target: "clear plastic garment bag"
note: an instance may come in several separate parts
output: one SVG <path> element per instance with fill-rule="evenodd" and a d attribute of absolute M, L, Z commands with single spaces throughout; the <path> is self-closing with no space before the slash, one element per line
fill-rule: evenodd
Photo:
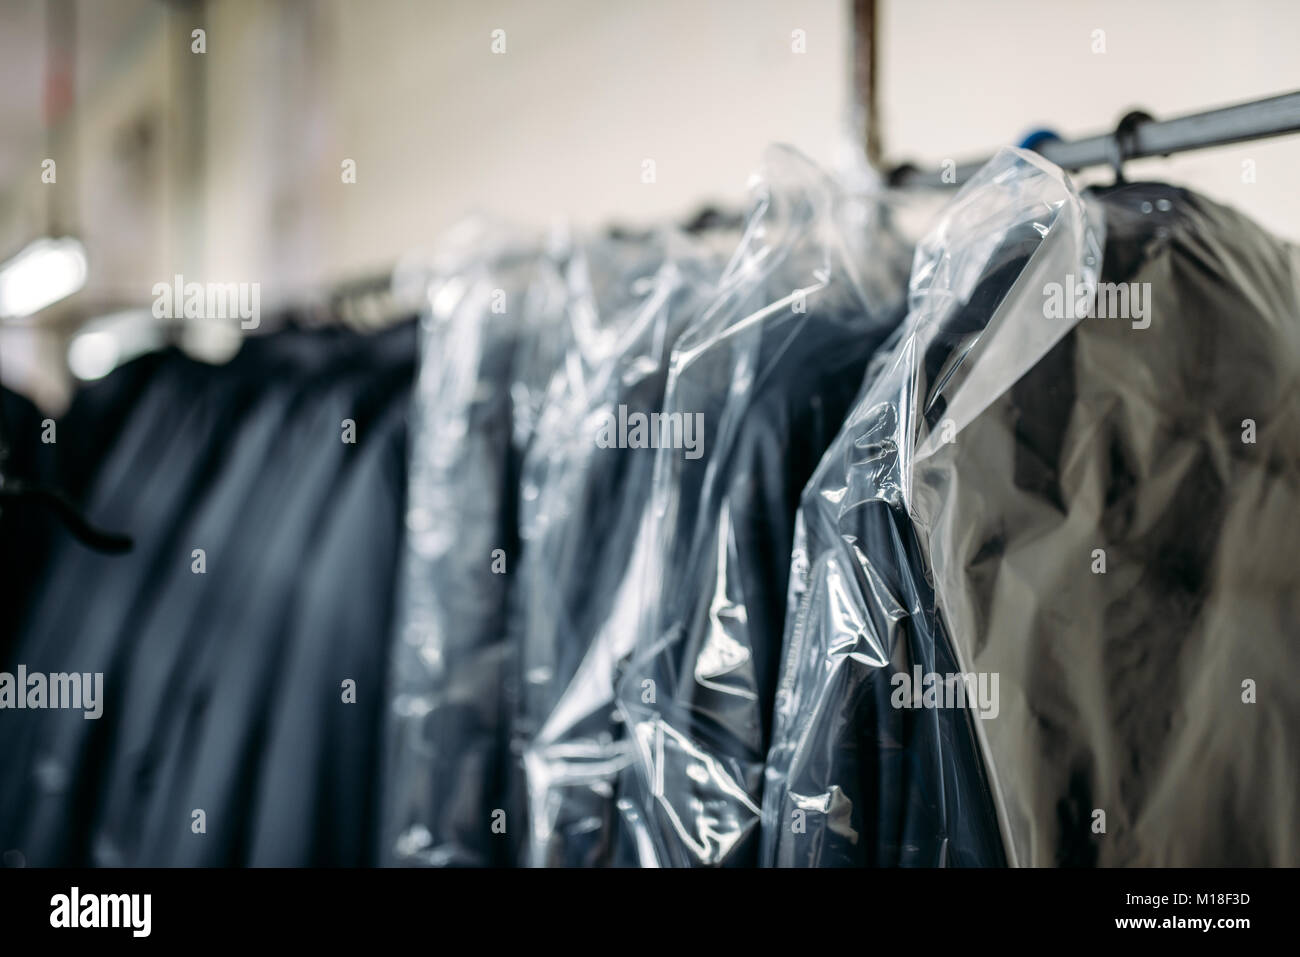
<path fill-rule="evenodd" d="M 784 866 L 903 864 L 1139 865 L 1297 863 L 1296 688 L 1300 602 L 1292 581 L 1300 550 L 1293 528 L 1300 509 L 1300 300 L 1296 251 L 1230 210 L 1173 186 L 1140 183 L 1078 195 L 1062 172 L 1035 155 L 1009 149 L 968 182 L 917 253 L 905 332 L 856 407 L 804 493 L 796 535 L 775 736 L 767 762 L 763 814 L 763 863 Z"/>
<path fill-rule="evenodd" d="M 637 587 L 624 590 L 613 642 L 631 645 L 616 696 L 635 748 L 631 771 L 622 775 L 617 798 L 624 817 L 641 825 L 638 860 L 643 866 L 754 865 L 758 854 L 762 772 L 769 740 L 793 528 L 799 493 L 858 393 L 869 358 L 901 318 L 910 248 L 891 225 L 889 207 L 878 194 L 850 195 L 802 156 L 780 149 L 770 151 L 754 188 L 755 205 L 717 296 L 674 350 L 664 409 L 667 415 L 699 419 L 705 439 L 694 455 L 670 447 L 657 450 L 654 491 L 634 572 Z"/>

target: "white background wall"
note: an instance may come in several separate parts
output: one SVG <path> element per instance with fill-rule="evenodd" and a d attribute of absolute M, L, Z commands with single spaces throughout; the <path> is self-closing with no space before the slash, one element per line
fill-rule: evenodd
<path fill-rule="evenodd" d="M 283 30 L 281 44 L 266 44 L 261 0 L 224 0 L 214 5 L 208 58 L 219 90 L 213 120 L 218 129 L 237 130 L 240 112 L 256 101 L 263 71 L 275 77 L 283 98 L 293 101 L 281 119 L 301 129 L 257 127 L 254 140 L 232 134 L 211 139 L 209 208 L 220 209 L 207 234 L 215 265 L 237 273 L 253 266 L 245 250 L 221 243 L 231 232 L 268 236 L 265 188 L 290 199 L 279 211 L 312 224 L 297 231 L 313 245 L 312 260 L 290 267 L 301 278 L 310 279 L 318 267 L 336 275 L 382 267 L 470 211 L 486 210 L 529 224 L 563 217 L 584 224 L 681 216 L 709 197 L 736 198 L 767 143 L 786 139 L 822 157 L 831 156 L 850 102 L 848 8 L 838 0 L 712 0 L 490 2 L 395 0 L 361 3 L 327 0 L 302 11 L 303 19 Z M 345 156 L 357 162 L 357 184 L 341 186 L 338 165 Z M 791 53 L 794 29 L 807 34 L 807 54 Z M 656 183 L 640 181 L 645 158 L 656 162 Z M 506 53 L 492 53 L 491 35 L 505 30 Z M 227 206 L 244 183 L 258 183 L 253 195 Z"/>
<path fill-rule="evenodd" d="M 37 354 L 58 357 L 67 325 L 117 306 L 149 303 L 152 284 L 178 273 L 202 281 L 258 281 L 266 305 L 336 281 L 382 270 L 471 210 L 490 211 L 529 226 L 564 218 L 584 225 L 686 217 L 703 201 L 741 202 L 747 176 L 770 141 L 789 141 L 828 165 L 850 144 L 852 30 L 848 0 L 212 0 L 192 6 L 149 0 L 68 0 L 77 12 L 74 108 L 52 120 L 43 105 L 46 0 L 0 0 L 0 258 L 43 231 L 52 186 L 40 184 L 40 163 L 70 130 L 76 151 L 59 158 L 60 203 L 90 247 L 91 272 L 86 291 L 0 340 L 5 376 Z M 1300 88 L 1300 2 L 1281 0 L 881 0 L 881 116 L 887 157 L 930 163 L 985 155 L 1041 124 L 1070 136 L 1106 129 L 1133 106 L 1164 116 Z M 1129 174 L 1179 181 L 1243 209 L 1280 234 L 1300 240 L 1300 136 L 1132 164 Z M 205 55 L 189 52 L 194 26 L 207 30 Z M 357 161 L 356 185 L 339 181 L 343 158 Z M 495 29 L 506 30 L 506 54 L 490 52 Z M 656 161 L 657 182 L 640 181 L 645 159 Z M 1242 182 L 1242 161 L 1254 160 L 1256 183 Z M 806 54 L 791 49 L 796 29 L 806 37 Z M 1105 52 L 1094 52 L 1095 30 L 1105 31 Z"/>
<path fill-rule="evenodd" d="M 385 267 L 468 212 L 485 209 L 529 225 L 565 218 L 584 224 L 686 216 L 705 200 L 738 201 L 766 143 L 790 141 L 826 164 L 849 142 L 851 35 L 849 4 L 840 0 L 432 0 L 209 0 L 206 11 L 145 0 L 79 0 L 75 164 L 64 165 L 59 189 L 76 189 L 80 231 L 93 246 L 88 302 L 107 304 L 145 298 L 152 283 L 177 271 L 219 279 L 262 280 L 269 298 Z M 881 0 L 881 107 L 886 154 L 930 163 L 983 155 L 1040 124 L 1070 135 L 1106 129 L 1134 105 L 1163 116 L 1300 87 L 1300 2 L 1282 0 Z M 0 149 L 0 256 L 40 232 L 39 163 L 51 147 L 41 125 L 41 0 L 4 0 L 2 115 L 13 134 Z M 1290 173 L 1300 165 L 1300 136 L 1131 165 L 1131 175 L 1176 179 L 1241 207 L 1279 233 L 1300 239 L 1300 196 Z M 198 23 L 207 30 L 207 54 L 190 54 L 190 29 Z M 183 90 L 196 69 L 202 100 L 198 116 Z M 489 47 L 493 29 L 506 30 L 507 53 L 495 56 Z M 357 184 L 339 182 L 344 157 L 357 161 Z M 1242 183 L 1242 159 L 1256 161 L 1256 183 Z M 645 159 L 656 161 L 657 183 L 640 182 Z M 805 31 L 807 54 L 791 52 L 794 30 Z M 1105 32 L 1105 53 L 1092 52 L 1097 29 Z M 205 134 L 196 147 L 187 138 L 195 125 Z"/>

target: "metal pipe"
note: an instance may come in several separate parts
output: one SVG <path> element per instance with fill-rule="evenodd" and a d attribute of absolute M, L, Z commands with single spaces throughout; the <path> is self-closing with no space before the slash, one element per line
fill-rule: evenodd
<path fill-rule="evenodd" d="M 1165 120 L 1152 120 L 1136 123 L 1121 136 L 1117 131 L 1074 140 L 1047 140 L 1036 150 L 1055 164 L 1069 171 L 1104 165 L 1114 166 L 1128 160 L 1182 152 L 1300 132 L 1300 90 L 1267 98 Z M 896 185 L 959 186 L 985 164 L 986 159 L 959 165 L 945 177 L 943 170 L 924 170 L 911 166 L 898 167 L 890 179 Z"/>

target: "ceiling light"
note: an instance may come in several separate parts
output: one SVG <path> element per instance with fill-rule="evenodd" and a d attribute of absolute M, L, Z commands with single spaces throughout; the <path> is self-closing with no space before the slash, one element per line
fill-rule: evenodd
<path fill-rule="evenodd" d="M 66 237 L 58 239 L 45 238 L 34 241 L 0 267 L 0 319 L 30 316 L 81 289 L 87 278 L 87 261 L 84 246 L 75 238 Z"/>

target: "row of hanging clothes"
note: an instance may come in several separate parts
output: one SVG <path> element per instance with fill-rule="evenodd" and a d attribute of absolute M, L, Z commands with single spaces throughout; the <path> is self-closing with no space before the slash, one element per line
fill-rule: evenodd
<path fill-rule="evenodd" d="M 259 864 L 362 864 L 373 858 L 380 730 L 386 641 L 403 526 L 407 410 L 418 352 L 414 320 L 373 335 L 288 323 L 276 334 L 249 337 L 229 364 L 216 366 L 193 359 L 175 347 L 140 357 L 82 389 L 57 424 L 57 442 L 40 442 L 42 412 L 9 392 L 4 397 L 11 453 L 8 472 L 65 492 L 99 525 L 131 536 L 127 553 L 102 553 L 79 542 L 47 509 L 6 507 L 3 514 L 3 655 L 6 672 L 103 674 L 99 718 L 87 721 L 80 709 L 0 711 L 0 842 L 13 860 L 31 865 L 160 866 Z M 354 421 L 359 441 L 340 441 L 343 419 Z M 355 682 L 355 704 L 340 705 L 344 679 Z"/>
<path fill-rule="evenodd" d="M 1300 864 L 1300 694 L 1290 678 L 1300 651 L 1300 252 L 1231 209 L 1176 186 L 1138 182 L 1085 190 L 1035 152 L 1004 149 L 953 195 L 934 189 L 852 188 L 788 148 L 766 155 L 744 218 L 704 217 L 693 229 L 535 236 L 482 220 L 452 230 L 421 271 L 422 314 L 376 334 L 293 325 L 249 340 L 227 366 L 203 366 L 174 350 L 138 358 L 78 395 L 52 446 L 39 442 L 41 412 L 6 392 L 11 471 L 65 489 L 97 523 L 132 535 L 129 554 L 95 554 L 46 513 L 7 507 L 0 515 L 4 668 L 104 673 L 103 715 L 31 710 L 0 713 L 0 846 L 31 865 L 830 866 Z"/>

